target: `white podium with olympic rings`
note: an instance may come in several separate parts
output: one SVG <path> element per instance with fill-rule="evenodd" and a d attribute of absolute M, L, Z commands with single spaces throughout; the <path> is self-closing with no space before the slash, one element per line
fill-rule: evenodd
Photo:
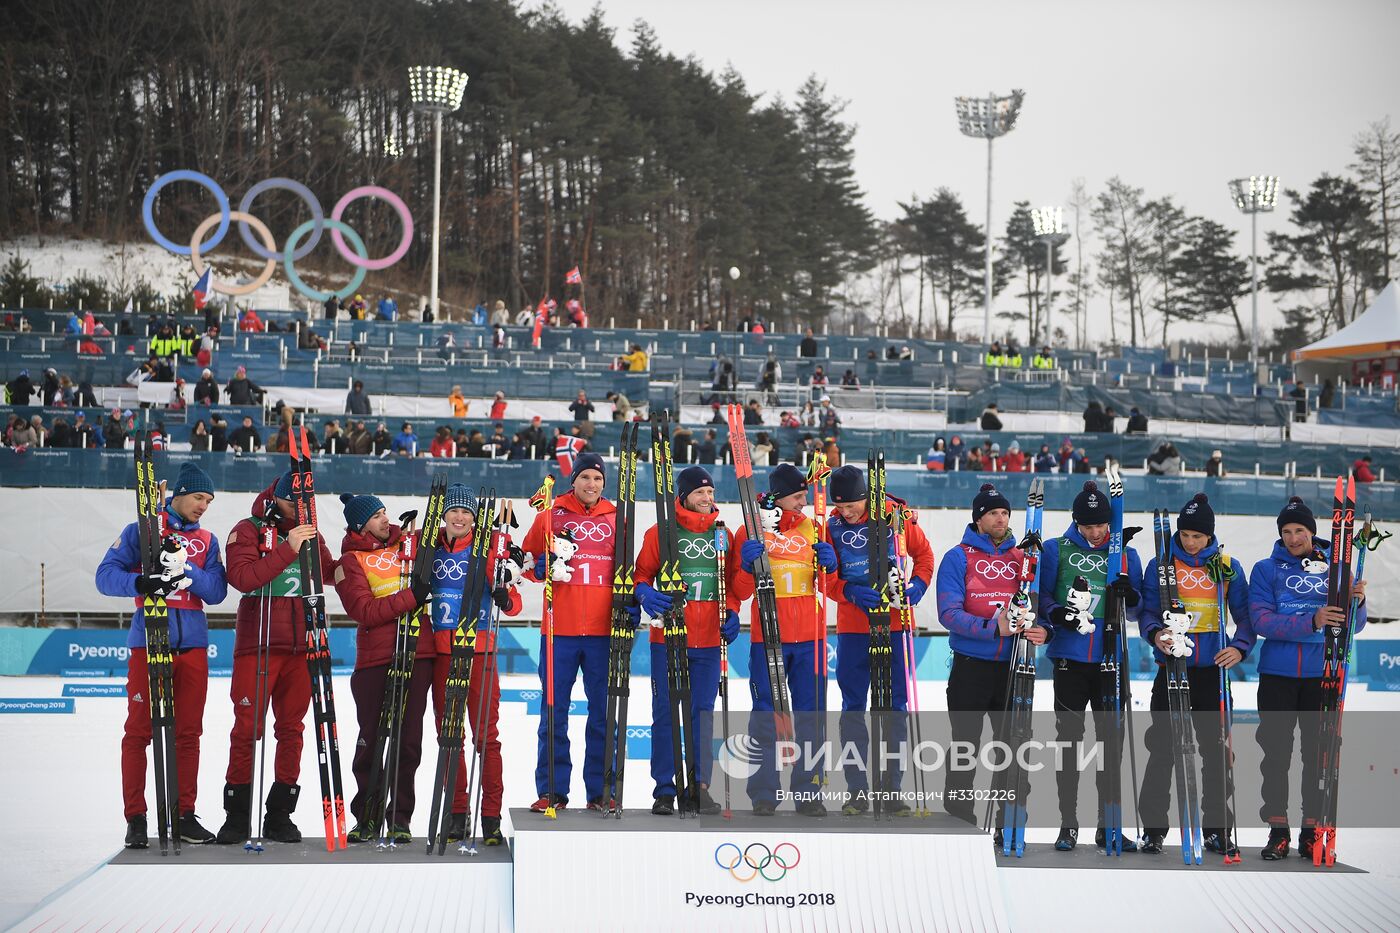
<path fill-rule="evenodd" d="M 730 821 L 718 816 L 681 819 L 628 810 L 620 820 L 594 812 L 565 809 L 553 820 L 527 810 L 512 810 L 515 858 L 515 923 L 519 930 L 557 929 L 626 931 L 687 930 L 1009 930 L 994 857 L 986 835 L 945 815 L 884 821 L 835 815 L 819 820 L 781 812 L 768 818 L 737 812 Z"/>

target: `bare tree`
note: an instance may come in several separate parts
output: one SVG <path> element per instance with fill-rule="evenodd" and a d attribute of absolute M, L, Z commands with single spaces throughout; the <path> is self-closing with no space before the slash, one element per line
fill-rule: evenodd
<path fill-rule="evenodd" d="M 1355 162 L 1349 167 L 1360 178 L 1364 192 L 1370 195 L 1379 214 L 1379 232 L 1381 237 L 1382 273 L 1384 281 L 1391 281 L 1391 261 L 1395 254 L 1393 246 L 1394 238 L 1400 237 L 1400 142 L 1400 132 L 1391 130 L 1390 119 L 1387 115 L 1383 120 L 1371 123 L 1365 131 L 1357 136 L 1354 143 Z"/>

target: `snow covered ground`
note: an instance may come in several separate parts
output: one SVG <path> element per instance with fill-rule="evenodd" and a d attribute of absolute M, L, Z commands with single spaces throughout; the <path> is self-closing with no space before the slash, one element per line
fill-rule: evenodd
<path fill-rule="evenodd" d="M 121 846 L 124 833 L 118 761 L 125 702 L 119 698 L 77 698 L 75 714 L 0 715 L 0 810 L 10 855 L 0 862 L 0 929 L 18 922 L 45 897 L 112 856 Z M 220 800 L 232 718 L 225 677 L 211 680 L 204 721 L 198 813 L 206 826 L 216 831 L 223 818 Z M 534 800 L 534 719 L 520 702 L 502 706 L 501 724 L 507 808 L 527 805 Z M 1400 865 L 1394 858 L 1395 830 L 1352 830 L 1344 833 L 1343 860 L 1372 874 L 1365 877 L 1400 905 Z M 1147 911 L 1148 905 L 1116 901 L 1092 918 L 1076 912 L 1075 929 L 1168 928 L 1172 914 Z M 64 679 L 46 677 L 0 678 L 0 697 L 51 697 L 60 696 Z M 355 737 L 347 675 L 335 681 L 342 719 L 342 759 L 348 795 L 353 792 L 348 756 Z M 1046 900 L 1020 901 L 1008 896 L 1014 929 L 1049 929 Z M 645 760 L 628 764 L 626 805 L 633 807 L 649 806 L 652 785 Z M 1358 685 L 1348 692 L 1348 709 L 1400 710 L 1400 693 L 1370 693 Z M 420 766 L 416 783 L 420 805 L 412 829 L 423 834 L 433 778 L 431 766 Z M 302 782 L 309 798 L 318 792 L 313 742 L 308 733 L 303 755 Z M 1254 861 L 1267 833 L 1246 819 L 1240 833 L 1246 859 Z M 1009 894 L 1017 883 L 1038 891 L 1037 869 L 1017 869 L 999 873 Z M 649 684 L 638 679 L 633 686 L 633 722 L 649 720 Z M 944 709 L 944 682 L 922 682 L 920 689 L 924 709 Z M 310 798 L 297 809 L 296 822 L 308 836 L 319 829 Z M 538 687 L 538 679 L 525 675 L 503 676 L 503 689 Z M 1253 683 L 1235 688 L 1239 709 L 1255 707 Z M 1043 682 L 1036 696 L 1036 709 L 1051 709 L 1051 692 Z M 747 691 L 736 683 L 730 694 L 735 708 L 747 707 Z M 576 743 L 573 801 L 583 801 Z M 1031 830 L 1030 842 L 1052 842 L 1054 829 Z M 1147 883 L 1098 870 L 1094 875 L 1132 885 Z M 1319 884 L 1312 876 L 1289 875 L 1289 884 Z M 84 684 L 122 684 L 120 679 L 83 679 Z M 581 742 L 581 723 L 575 719 L 571 733 Z M 1060 909 L 1078 911 L 1080 906 L 1060 904 Z"/>

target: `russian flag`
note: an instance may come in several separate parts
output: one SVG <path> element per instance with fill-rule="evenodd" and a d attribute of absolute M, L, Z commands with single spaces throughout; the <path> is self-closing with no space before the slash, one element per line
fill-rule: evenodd
<path fill-rule="evenodd" d="M 195 310 L 199 310 L 203 308 L 207 302 L 209 293 L 211 288 L 211 269 L 207 267 L 194 286 L 192 291 Z"/>
<path fill-rule="evenodd" d="M 582 281 L 579 267 L 576 265 L 566 273 L 566 284 L 581 285 Z"/>

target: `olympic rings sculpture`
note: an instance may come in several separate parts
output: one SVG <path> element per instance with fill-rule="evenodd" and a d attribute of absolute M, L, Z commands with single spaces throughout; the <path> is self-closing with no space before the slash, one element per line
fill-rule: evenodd
<path fill-rule="evenodd" d="M 758 842 L 751 843 L 741 850 L 736 843 L 726 842 L 716 847 L 713 857 L 718 867 L 728 871 L 735 880 L 747 883 L 760 876 L 771 882 L 781 881 L 790 870 L 794 869 L 800 864 L 801 856 L 796 846 L 789 842 L 782 842 L 770 850 L 766 844 Z M 720 852 L 727 849 L 733 850 L 733 860 L 727 855 L 721 860 Z M 770 865 L 777 865 L 782 873 L 769 873 Z M 752 870 L 743 876 L 737 870 L 742 866 Z M 791 850 L 789 854 L 779 854 L 785 849 Z M 761 850 L 762 854 L 758 855 L 756 850 Z"/>
<path fill-rule="evenodd" d="M 355 293 L 369 271 L 386 269 L 404 258 L 411 245 L 414 227 L 411 214 L 401 197 L 382 187 L 371 185 L 356 187 L 342 196 L 334 205 L 328 218 L 316 195 L 302 183 L 283 177 L 266 178 L 254 184 L 242 197 L 236 210 L 231 209 L 227 193 L 209 175 L 183 168 L 159 176 L 145 194 L 142 206 L 142 221 L 152 241 L 175 254 L 189 256 L 196 275 L 202 276 L 206 268 L 201 254 L 219 246 L 234 220 L 238 222 L 239 234 L 249 249 L 267 263 L 256 278 L 240 286 L 213 280 L 213 290 L 231 296 L 248 295 L 264 285 L 281 262 L 289 280 L 299 293 L 318 302 L 332 297 L 343 298 Z M 154 221 L 154 202 L 161 189 L 179 180 L 199 184 L 213 195 L 220 210 L 201 221 L 187 246 L 173 242 L 161 232 Z M 380 199 L 390 205 L 399 216 L 403 230 L 399 245 L 387 256 L 372 260 L 360 235 L 342 220 L 348 205 L 362 198 Z M 288 238 L 284 250 L 278 251 L 269 228 L 249 211 L 258 195 L 273 189 L 287 190 L 299 197 L 311 211 L 312 219 L 299 225 Z M 356 271 L 348 284 L 332 293 L 309 287 L 295 270 L 294 262 L 309 256 L 327 227 L 338 252 Z M 204 241 L 205 235 L 217 225 L 211 237 Z"/>

